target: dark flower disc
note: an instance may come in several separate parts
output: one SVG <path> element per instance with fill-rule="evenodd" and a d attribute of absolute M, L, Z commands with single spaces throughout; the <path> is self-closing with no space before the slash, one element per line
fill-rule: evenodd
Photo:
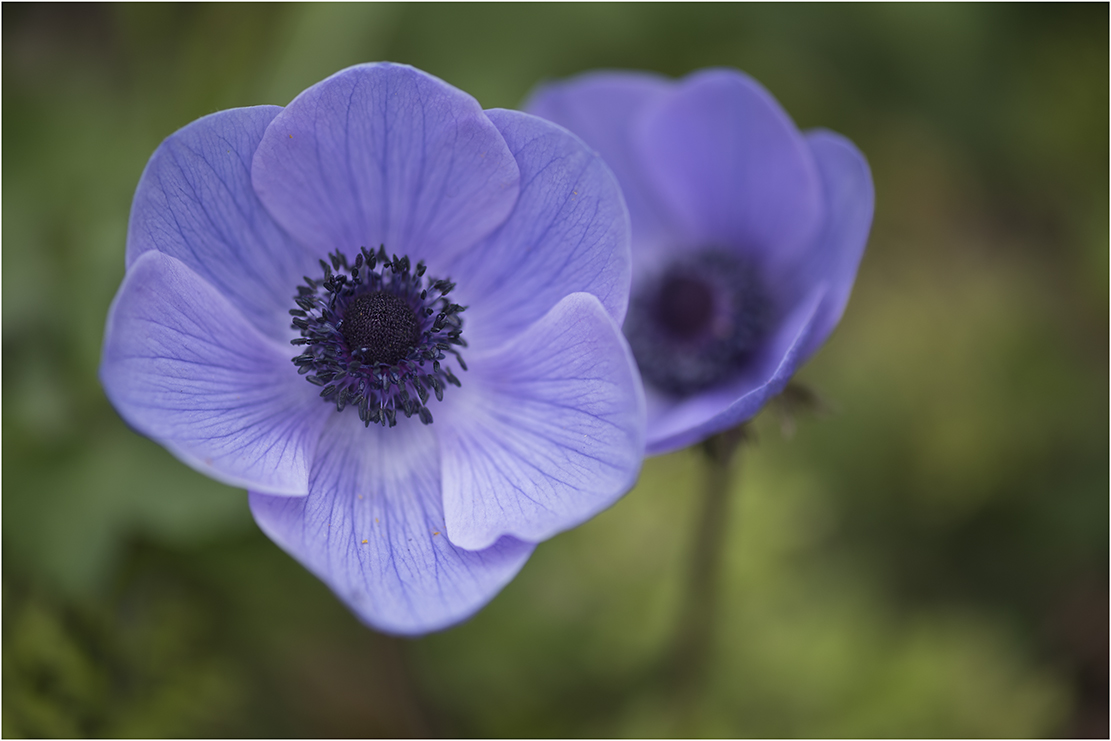
<path fill-rule="evenodd" d="M 771 320 L 772 309 L 759 276 L 750 264 L 738 256 L 719 250 L 708 249 L 672 263 L 657 275 L 641 283 L 640 289 L 632 296 L 624 330 L 644 380 L 663 393 L 677 397 L 692 395 L 726 382 L 736 375 L 764 338 Z"/>
<path fill-rule="evenodd" d="M 454 287 L 450 281 L 428 278 L 422 261 L 412 269 L 408 257 L 388 257 L 383 246 L 375 253 L 362 248 L 352 266 L 341 252 L 329 255 L 331 264 L 322 260 L 323 279 L 306 278 L 294 300 L 299 308 L 290 310 L 294 326 L 302 335 L 291 344 L 306 346 L 305 352 L 292 360 L 309 382 L 323 387 L 320 395 L 342 411 L 348 406 L 355 407 L 365 424 L 395 425 L 398 410 L 408 418 L 416 414 L 426 425 L 433 421 L 426 403 L 432 393 L 441 401 L 446 384 L 461 385 L 457 377 L 442 362 L 450 352 L 463 370 L 467 367 L 456 348 L 467 345 L 461 336 L 463 307 L 445 298 Z"/>
<path fill-rule="evenodd" d="M 384 289 L 358 295 L 348 303 L 340 329 L 348 347 L 361 349 L 365 356 L 365 362 L 373 363 L 394 364 L 406 357 L 420 340 L 420 326 L 414 310 L 401 298 Z"/>

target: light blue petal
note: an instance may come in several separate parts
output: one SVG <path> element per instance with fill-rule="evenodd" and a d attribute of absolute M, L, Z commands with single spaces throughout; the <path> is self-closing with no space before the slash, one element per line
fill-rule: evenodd
<path fill-rule="evenodd" d="M 314 268 L 315 260 L 274 222 L 255 194 L 250 173 L 252 158 L 265 129 L 282 109 L 273 105 L 222 111 L 197 120 L 168 137 L 153 154 L 139 182 L 133 202 L 128 232 L 127 263 L 129 267 L 144 253 L 153 249 L 177 258 L 234 304 L 240 313 L 264 333 L 280 339 L 289 335 L 289 310 L 303 271 Z"/>
<path fill-rule="evenodd" d="M 484 548 L 505 534 L 535 542 L 577 525 L 613 504 L 636 481 L 644 451 L 644 401 L 636 365 L 616 323 L 593 295 L 578 292 L 563 299 L 547 315 L 495 354 L 474 358 L 462 388 L 450 390 L 453 398 L 437 416 L 443 457 L 444 504 L 451 541 L 467 548 Z"/>
<path fill-rule="evenodd" d="M 827 130 L 808 131 L 806 139 L 813 153 L 821 175 L 826 203 L 827 219 L 821 236 L 798 264 L 794 282 L 805 290 L 822 281 L 830 286 L 807 344 L 802 350 L 803 357 L 808 358 L 823 344 L 839 321 L 847 304 L 867 242 L 873 218 L 875 194 L 870 169 L 862 153 L 845 137 Z"/>
<path fill-rule="evenodd" d="M 523 109 L 556 123 L 573 132 L 598 152 L 615 174 L 622 188 L 631 217 L 635 248 L 633 256 L 634 265 L 648 257 L 647 252 L 676 247 L 675 227 L 669 220 L 668 206 L 650 184 L 638 149 L 634 146 L 631 134 L 647 106 L 675 87 L 677 82 L 661 76 L 642 72 L 594 71 L 570 79 L 542 85 L 532 92 Z"/>
<path fill-rule="evenodd" d="M 670 93 L 655 100 L 638 121 L 638 128 L 631 133 L 653 186 L 674 210 L 682 223 L 687 248 L 732 248 L 753 256 L 760 265 L 792 260 L 818 235 L 824 216 L 821 183 L 810 149 L 780 104 L 760 84 L 738 71 L 710 69 L 692 74 Z"/>
<path fill-rule="evenodd" d="M 487 115 L 501 131 L 520 168 L 522 185 L 519 199 L 506 222 L 482 242 L 459 254 L 446 269 L 458 286 L 455 299 L 469 307 L 464 317 L 466 340 L 474 348 L 499 344 L 538 320 L 568 294 L 579 291 L 594 294 L 618 324 L 623 320 L 628 302 L 631 276 L 629 220 L 617 181 L 602 161 L 571 133 L 547 121 L 515 111 L 492 110 Z"/>
<path fill-rule="evenodd" d="M 489 601 L 521 569 L 534 546 L 506 537 L 482 551 L 466 551 L 448 541 L 441 501 L 439 453 L 434 430 L 414 419 L 400 418 L 395 428 L 365 427 L 354 412 L 333 414 L 321 439 L 313 469 L 309 497 L 296 499 L 273 497 L 251 492 L 250 505 L 256 521 L 266 534 L 325 583 L 368 625 L 395 634 L 418 634 L 444 628 L 469 617 Z"/>
<path fill-rule="evenodd" d="M 293 349 L 261 334 L 225 296 L 179 261 L 158 251 L 147 251 L 131 265 L 109 312 L 99 376 L 107 395 L 121 416 L 140 432 L 158 441 L 190 466 L 225 483 L 285 495 L 306 495 L 311 461 L 329 406 L 317 397 L 317 389 L 298 375 L 291 361 Z"/>
<path fill-rule="evenodd" d="M 373 249 L 383 243 L 389 253 L 427 260 L 433 276 L 447 257 L 479 241 L 505 220 L 517 198 L 519 172 L 500 134 L 472 97 L 421 71 L 399 64 L 369 64 L 348 68 L 305 90 L 274 119 L 256 152 L 253 165 L 253 183 L 261 199 L 283 228 L 322 255 L 337 249 L 352 258 L 362 245 Z"/>

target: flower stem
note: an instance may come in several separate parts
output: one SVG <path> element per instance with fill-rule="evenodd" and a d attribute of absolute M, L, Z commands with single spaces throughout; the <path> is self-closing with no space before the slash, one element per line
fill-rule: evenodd
<path fill-rule="evenodd" d="M 701 446 L 706 462 L 702 492 L 701 511 L 696 522 L 686 594 L 673 640 L 670 671 L 681 724 L 688 727 L 694 722 L 698 702 L 706 683 L 713 643 L 730 496 L 736 471 L 733 462 L 735 454 L 748 435 L 746 424 L 709 437 Z"/>
<path fill-rule="evenodd" d="M 377 634 L 377 660 L 383 671 L 381 676 L 389 683 L 385 689 L 388 694 L 387 702 L 396 714 L 391 725 L 383 729 L 384 735 L 411 738 L 429 738 L 433 736 L 428 718 L 417 687 L 410 664 L 410 640 L 385 634 Z"/>

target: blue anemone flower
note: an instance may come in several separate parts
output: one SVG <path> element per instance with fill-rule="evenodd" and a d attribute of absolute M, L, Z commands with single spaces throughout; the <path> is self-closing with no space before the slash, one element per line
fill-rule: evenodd
<path fill-rule="evenodd" d="M 363 621 L 386 632 L 413 634 L 442 628 L 473 614 L 515 576 L 538 542 L 582 522 L 610 505 L 634 483 L 644 452 L 645 403 L 634 360 L 620 330 L 627 307 L 631 272 L 628 216 L 618 185 L 604 163 L 577 138 L 547 121 L 520 112 L 482 109 L 472 97 L 417 69 L 392 63 L 350 67 L 309 88 L 286 107 L 262 106 L 217 112 L 189 124 L 158 146 L 139 181 L 129 222 L 125 277 L 108 315 L 100 376 L 108 397 L 126 421 L 188 464 L 221 481 L 248 489 L 251 512 L 263 532 L 330 586 Z"/>
<path fill-rule="evenodd" d="M 525 109 L 567 127 L 596 149 L 613 169 L 627 198 L 633 226 L 633 291 L 624 327 L 644 380 L 648 404 L 648 453 L 653 454 L 677 450 L 749 420 L 774 395 L 781 391 L 799 366 L 822 345 L 843 314 L 871 226 L 875 196 L 870 171 L 862 154 L 846 138 L 824 129 L 801 133 L 775 99 L 753 79 L 735 70 L 710 68 L 677 81 L 645 73 L 597 72 L 539 87 Z"/>

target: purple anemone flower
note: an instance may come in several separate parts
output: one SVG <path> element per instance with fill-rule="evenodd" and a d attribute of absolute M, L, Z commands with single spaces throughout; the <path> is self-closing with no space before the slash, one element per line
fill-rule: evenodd
<path fill-rule="evenodd" d="M 263 532 L 326 583 L 365 622 L 388 633 L 415 634 L 445 627 L 476 612 L 519 571 L 537 543 L 606 509 L 634 483 L 644 452 L 645 404 L 633 357 L 621 333 L 631 276 L 628 214 L 615 179 L 599 158 L 571 133 L 520 111 L 482 110 L 473 98 L 430 75 L 403 65 L 377 64 L 349 67 L 303 92 L 286 107 L 263 106 L 222 111 L 199 119 L 169 137 L 153 154 L 138 185 L 129 222 L 125 277 L 108 315 L 100 376 L 108 396 L 125 420 L 197 470 L 248 490 L 251 512 Z"/>
<path fill-rule="evenodd" d="M 567 127 L 599 152 L 614 171 L 624 191 L 633 224 L 633 291 L 624 329 L 642 373 L 648 404 L 648 454 L 677 450 L 749 420 L 774 395 L 781 391 L 799 366 L 820 347 L 840 319 L 848 299 L 871 226 L 875 190 L 863 155 L 846 138 L 824 129 L 801 133 L 775 99 L 753 79 L 735 70 L 711 68 L 677 81 L 645 73 L 595 72 L 537 89 L 525 109 Z"/>

